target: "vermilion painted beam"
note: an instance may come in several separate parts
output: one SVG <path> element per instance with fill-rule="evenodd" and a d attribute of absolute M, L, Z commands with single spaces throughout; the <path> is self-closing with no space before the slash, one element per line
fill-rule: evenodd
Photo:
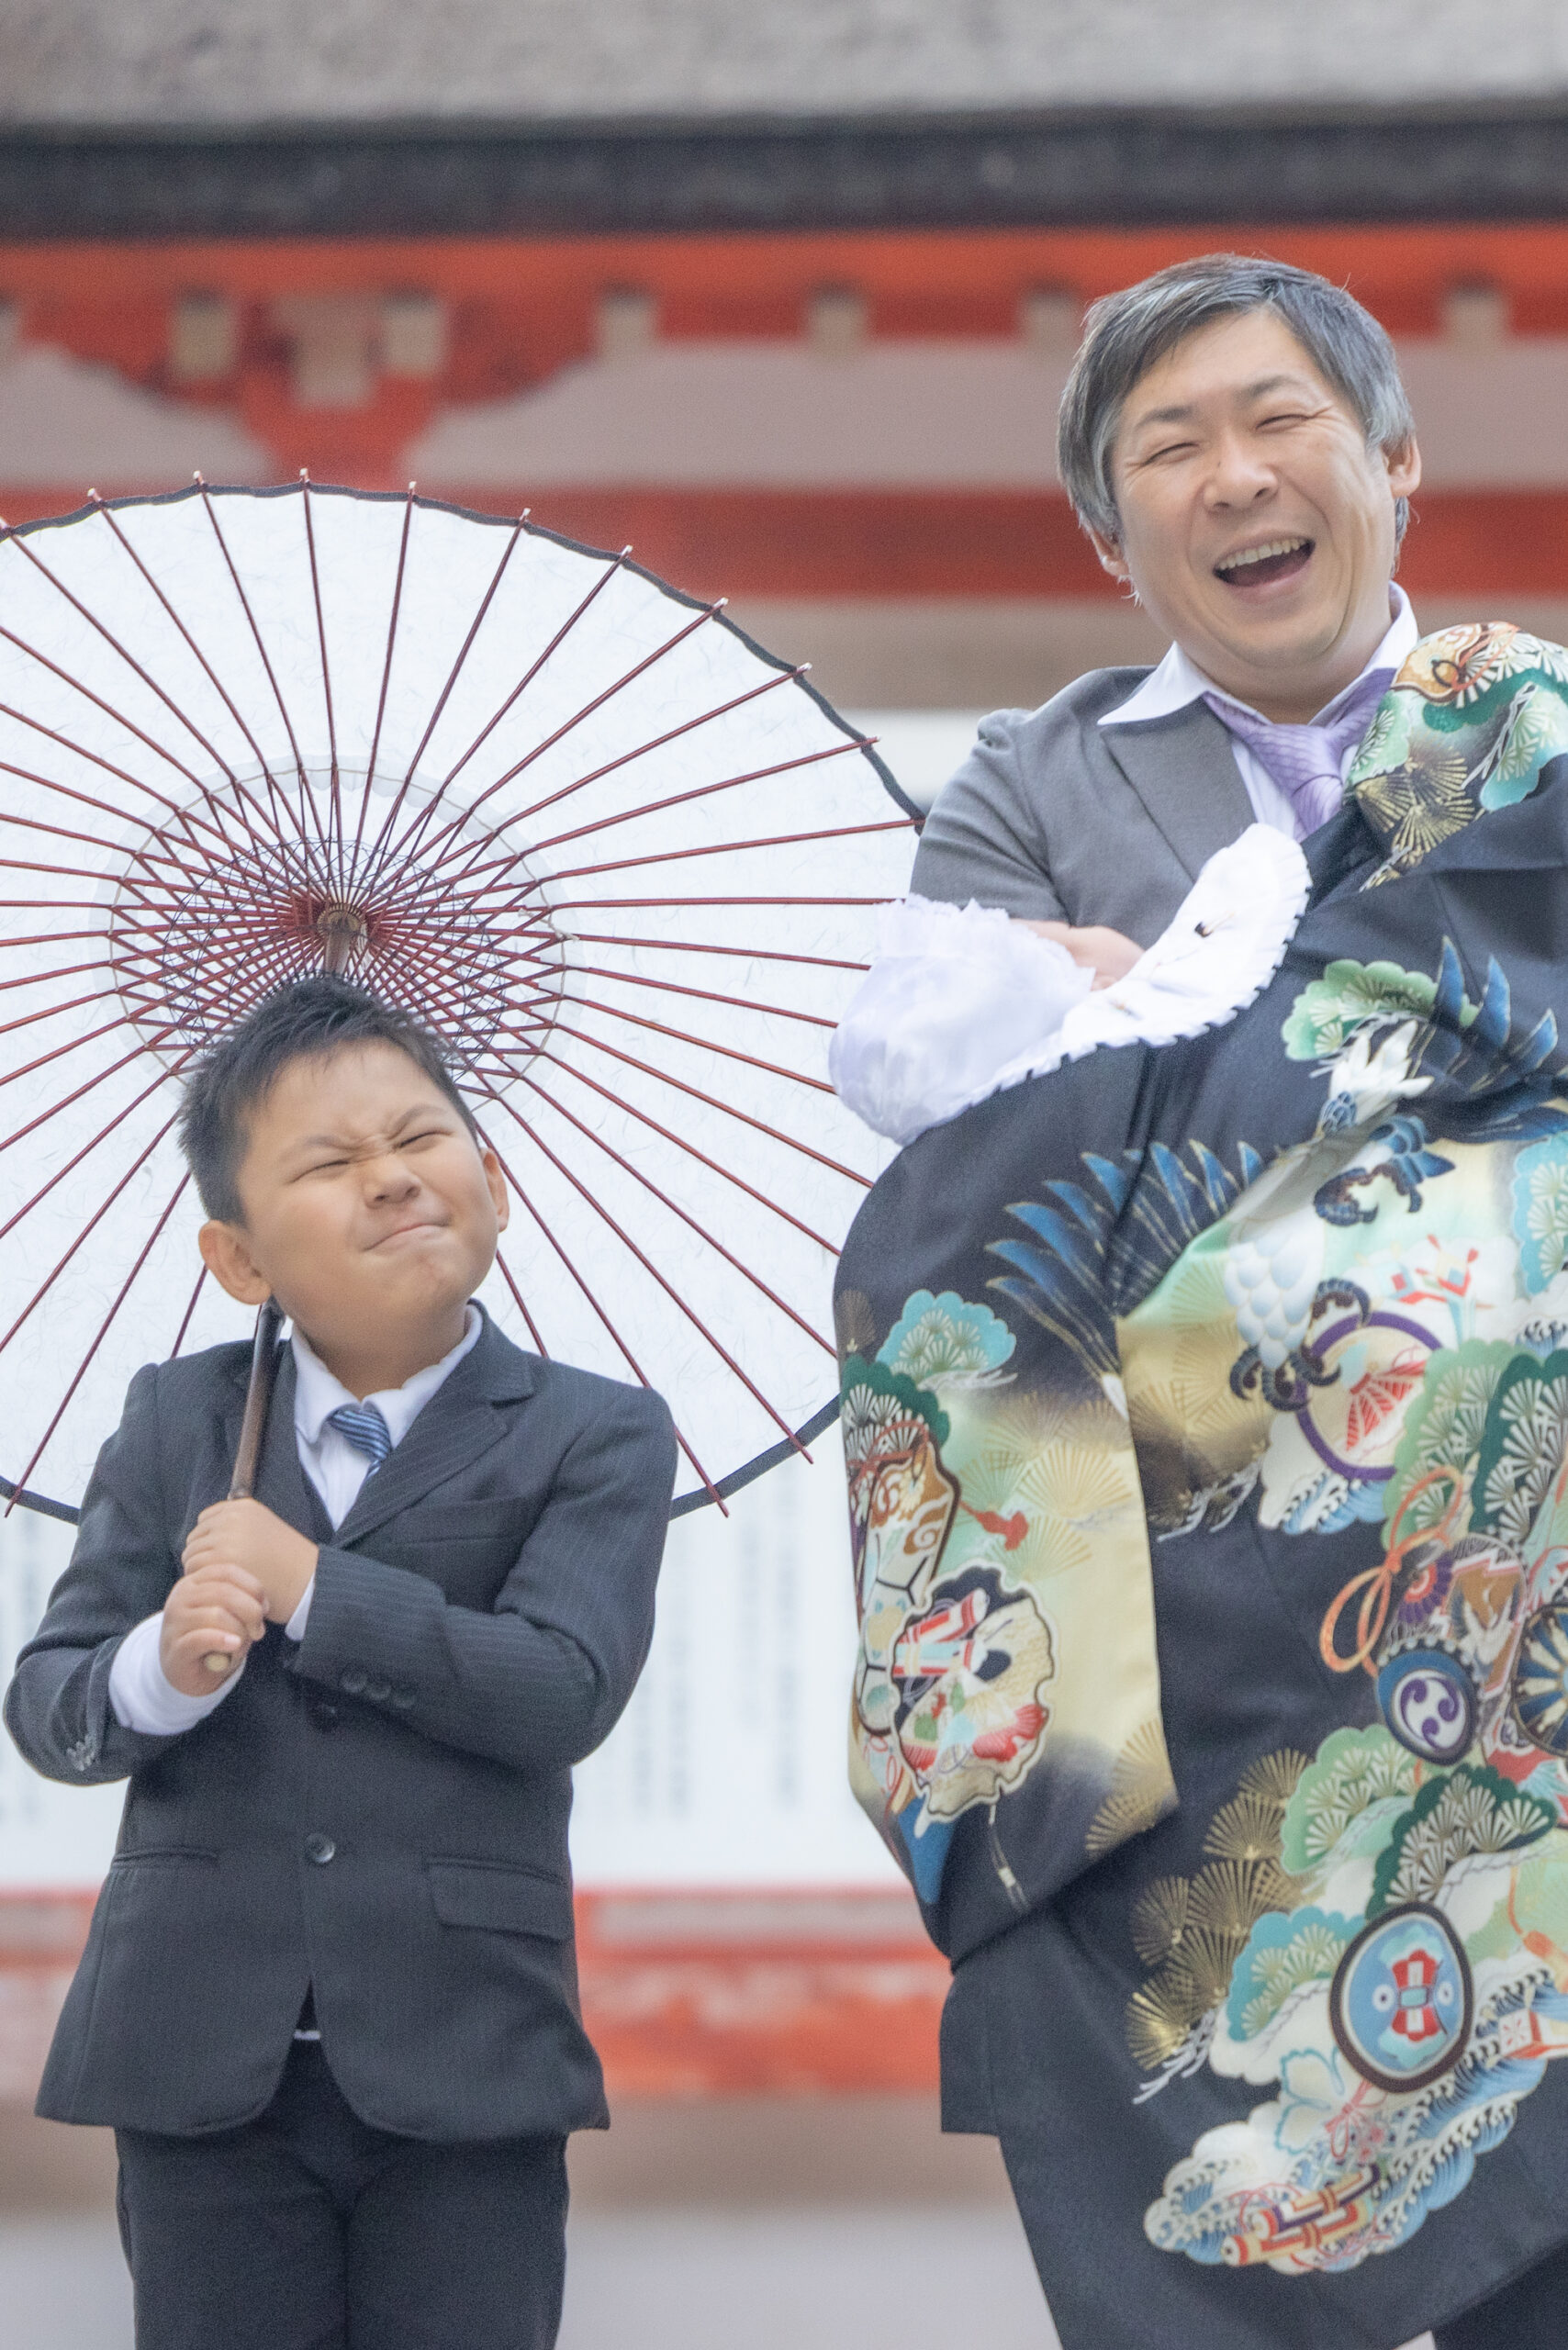
<path fill-rule="evenodd" d="M 937 2084 L 937 2025 L 951 1971 L 924 1937 L 913 1900 L 897 1893 L 578 1892 L 577 1923 L 584 2021 L 602 2057 L 611 2096 L 655 2099 L 744 2095 L 932 2091 Z M 85 1939 L 94 1897 L 89 1890 L 0 1893 L 0 2096 L 30 2103 L 63 1995 Z"/>
<path fill-rule="evenodd" d="M 1481 277 L 1503 285 L 1515 301 L 1517 329 L 1530 333 L 1568 331 L 1568 224 L 1472 222 L 1301 227 L 1194 223 L 1147 229 L 952 229 L 655 235 L 41 241 L 0 242 L 0 290 L 27 306 L 39 331 L 67 320 L 79 305 L 94 313 L 123 355 L 154 370 L 163 360 L 162 312 L 181 293 L 202 286 L 256 302 L 290 293 L 365 293 L 426 286 L 455 302 L 500 304 L 519 313 L 559 314 L 575 301 L 586 307 L 604 286 L 642 285 L 661 297 L 661 331 L 674 335 L 793 333 L 801 298 L 823 283 L 856 283 L 870 298 L 874 330 L 899 333 L 1014 331 L 1018 292 L 1037 283 L 1069 285 L 1089 300 L 1191 253 L 1217 248 L 1270 253 L 1345 281 L 1396 333 L 1432 331 L 1446 289 Z"/>

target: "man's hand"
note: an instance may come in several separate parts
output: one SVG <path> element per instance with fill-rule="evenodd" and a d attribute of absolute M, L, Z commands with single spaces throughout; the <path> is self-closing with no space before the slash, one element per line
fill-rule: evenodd
<path fill-rule="evenodd" d="M 1076 927 L 1062 923 L 1029 920 L 1024 924 L 1032 931 L 1064 946 L 1075 963 L 1093 972 L 1093 989 L 1106 988 L 1126 975 L 1145 951 L 1133 941 L 1106 926 Z"/>
<path fill-rule="evenodd" d="M 318 1547 L 254 1499 L 219 1501 L 204 1511 L 195 1525 L 182 1557 L 187 1577 L 204 1570 L 221 1568 L 237 1572 L 258 1588 L 267 1619 L 286 1624 L 316 1573 L 319 1557 Z"/>
<path fill-rule="evenodd" d="M 224 1676 L 206 1662 L 207 1656 L 226 1659 L 225 1672 L 232 1672 L 264 1629 L 263 1594 L 261 1584 L 249 1573 L 230 1566 L 206 1566 L 186 1573 L 172 1591 L 163 1606 L 159 1656 L 163 1673 L 174 1687 L 188 1696 L 208 1697 Z"/>

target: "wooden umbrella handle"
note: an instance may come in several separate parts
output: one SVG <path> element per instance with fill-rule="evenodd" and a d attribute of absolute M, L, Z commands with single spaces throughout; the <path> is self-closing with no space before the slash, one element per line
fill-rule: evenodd
<path fill-rule="evenodd" d="M 243 1417 L 228 1499 L 252 1498 L 276 1371 L 277 1342 L 284 1315 L 270 1296 L 258 1312 Z M 229 1673 L 234 1659 L 221 1651 L 207 1652 L 203 1662 L 215 1678 Z"/>

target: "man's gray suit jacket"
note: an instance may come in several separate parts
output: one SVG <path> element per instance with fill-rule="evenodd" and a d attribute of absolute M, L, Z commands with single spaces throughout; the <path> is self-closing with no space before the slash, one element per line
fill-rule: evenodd
<path fill-rule="evenodd" d="M 120 1726 L 109 1703 L 109 1673 L 122 1637 L 164 1603 L 196 1516 L 229 1489 L 251 1348 L 230 1345 L 140 1371 L 87 1490 L 75 1551 L 7 1692 L 5 1718 L 22 1752 L 47 1776 L 84 1785 L 130 1778 L 118 1843 L 46 2067 L 37 2109 L 47 2118 L 188 2135 L 218 2131 L 260 2113 L 276 2088 L 308 1984 L 330 2070 L 364 2121 L 420 2139 L 460 2142 L 604 2125 L 600 2068 L 578 2020 L 567 1839 L 572 1763 L 599 1745 L 627 1702 L 648 1647 L 677 1457 L 668 1411 L 656 1395 L 520 1352 L 487 1322 L 478 1342 L 426 1405 L 333 1533 L 297 1459 L 292 1350 L 284 1351 L 260 1468 L 257 1497 L 322 1546 L 305 1638 L 297 1646 L 271 1625 L 225 1702 L 183 1736 L 148 1737 Z"/>
<path fill-rule="evenodd" d="M 1206 859 L 1246 830 L 1255 817 L 1225 728 L 1201 700 L 1167 716 L 1104 729 L 1096 722 L 1126 701 L 1149 671 L 1128 667 L 1091 672 L 1036 711 L 1002 711 L 983 720 L 975 748 L 938 796 L 925 824 L 909 886 L 919 896 L 960 904 L 972 899 L 1020 917 L 1111 926 L 1146 946 L 1166 928 Z"/>

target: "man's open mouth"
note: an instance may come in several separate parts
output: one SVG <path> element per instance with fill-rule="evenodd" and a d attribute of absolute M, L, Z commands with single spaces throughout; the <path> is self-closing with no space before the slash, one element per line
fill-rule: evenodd
<path fill-rule="evenodd" d="M 1240 551 L 1214 565 L 1215 576 L 1228 585 L 1245 588 L 1264 585 L 1288 576 L 1305 567 L 1313 552 L 1314 541 L 1305 536 L 1280 537 Z"/>

